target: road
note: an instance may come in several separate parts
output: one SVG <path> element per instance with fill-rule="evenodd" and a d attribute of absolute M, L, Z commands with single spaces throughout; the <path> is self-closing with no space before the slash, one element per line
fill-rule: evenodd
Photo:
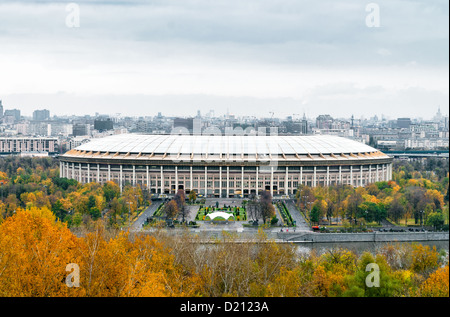
<path fill-rule="evenodd" d="M 131 226 L 130 231 L 138 231 L 142 229 L 143 225 L 147 218 L 151 216 L 162 202 L 163 201 L 152 201 L 152 203 L 136 220 Z"/>
<path fill-rule="evenodd" d="M 291 200 L 285 200 L 284 202 L 292 217 L 296 222 L 296 231 L 312 231 L 310 227 L 306 222 L 304 218 L 300 213 L 300 212 L 296 207 L 293 201 Z"/>

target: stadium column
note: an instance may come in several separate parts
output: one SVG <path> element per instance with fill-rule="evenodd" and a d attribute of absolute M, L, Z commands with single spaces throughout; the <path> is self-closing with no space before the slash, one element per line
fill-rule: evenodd
<path fill-rule="evenodd" d="M 219 197 L 222 197 L 222 166 L 219 166 Z"/>
<path fill-rule="evenodd" d="M 243 198 L 244 192 L 244 166 L 242 166 L 241 169 L 241 194 Z"/>
<path fill-rule="evenodd" d="M 229 198 L 229 166 L 227 166 L 227 174 L 226 187 L 227 187 L 226 189 L 227 193 L 227 197 L 225 198 Z"/>
<path fill-rule="evenodd" d="M 389 168 L 389 174 L 388 177 L 389 175 L 389 180 L 393 179 L 392 178 L 392 164 L 388 164 Z"/>
<path fill-rule="evenodd" d="M 207 167 L 205 164 L 205 180 L 204 184 L 205 188 L 205 196 L 203 197 L 207 197 L 207 193 L 208 187 L 207 189 L 208 178 L 207 171 Z"/>
<path fill-rule="evenodd" d="M 353 186 L 353 167 L 354 166 L 350 165 L 350 185 Z"/>
<path fill-rule="evenodd" d="M 331 185 L 330 184 L 329 170 L 329 166 L 327 166 L 326 182 L 327 186 Z"/>
<path fill-rule="evenodd" d="M 343 166 L 339 165 L 339 184 L 342 184 L 342 167 Z"/>
<path fill-rule="evenodd" d="M 256 189 L 256 195 L 258 195 L 259 178 L 259 166 L 256 166 L 256 187 L 255 185 Z"/>
<path fill-rule="evenodd" d="M 100 183 L 100 171 L 99 164 L 97 164 L 97 182 Z"/>
<path fill-rule="evenodd" d="M 160 166 L 160 174 L 161 182 L 160 193 L 163 194 L 164 192 L 164 181 L 163 166 Z"/>
<path fill-rule="evenodd" d="M 379 180 L 379 164 L 376 164 L 376 170 L 375 181 L 378 182 Z"/>
<path fill-rule="evenodd" d="M 300 180 L 299 184 L 302 185 L 303 183 L 303 169 L 301 165 L 300 168 Z"/>
<path fill-rule="evenodd" d="M 109 163 L 108 165 L 108 181 L 112 180 L 111 179 L 111 167 Z"/>
<path fill-rule="evenodd" d="M 314 166 L 313 169 L 313 187 L 316 187 L 316 166 Z"/>
<path fill-rule="evenodd" d="M 193 189 L 193 168 L 194 167 L 190 166 L 190 191 L 194 190 Z"/>
<path fill-rule="evenodd" d="M 135 165 L 132 165 L 132 174 L 133 179 L 132 181 L 134 187 L 136 184 L 136 176 L 135 169 Z"/>
<path fill-rule="evenodd" d="M 122 186 L 123 182 L 122 177 L 123 171 L 122 164 L 120 164 L 119 169 L 120 169 L 119 172 L 119 183 L 120 191 L 121 193 L 123 188 Z"/>
<path fill-rule="evenodd" d="M 271 166 L 271 171 L 270 186 L 270 193 L 273 198 L 273 175 L 274 177 L 273 170 L 273 166 Z"/>
<path fill-rule="evenodd" d="M 289 191 L 288 184 L 288 166 L 286 166 L 285 181 L 285 195 L 288 195 L 289 194 L 288 189 Z"/>
<path fill-rule="evenodd" d="M 81 184 L 81 178 L 82 180 L 81 173 L 81 163 L 79 163 L 79 173 L 78 178 L 80 179 L 78 179 Z"/>
<path fill-rule="evenodd" d="M 360 165 L 360 185 L 362 188 L 363 184 L 363 165 Z"/>
<path fill-rule="evenodd" d="M 90 163 L 87 163 L 87 183 L 90 183 Z"/>
<path fill-rule="evenodd" d="M 65 163 L 66 171 L 65 170 L 66 175 L 65 173 L 66 176 L 64 177 L 69 178 L 70 171 L 69 164 L 70 163 Z"/>
<path fill-rule="evenodd" d="M 372 171 L 371 167 L 373 166 L 370 164 L 369 165 L 369 171 L 368 182 L 370 185 L 372 178 L 372 174 L 371 176 Z"/>
<path fill-rule="evenodd" d="M 71 175 L 73 180 L 74 178 L 75 180 L 75 176 L 74 165 L 76 164 L 72 163 L 72 175 Z"/>
<path fill-rule="evenodd" d="M 175 194 L 177 193 L 178 189 L 178 169 L 176 165 L 175 167 Z"/>
<path fill-rule="evenodd" d="M 146 165 L 146 173 L 147 185 L 147 189 L 150 190 L 150 186 L 149 173 L 149 167 L 150 166 Z"/>
<path fill-rule="evenodd" d="M 59 166 L 60 164 L 60 176 L 61 178 L 64 177 L 64 172 L 62 163 L 61 160 Z"/>
<path fill-rule="evenodd" d="M 382 164 L 383 176 L 383 180 L 386 181 L 387 181 L 387 173 L 386 164 Z"/>

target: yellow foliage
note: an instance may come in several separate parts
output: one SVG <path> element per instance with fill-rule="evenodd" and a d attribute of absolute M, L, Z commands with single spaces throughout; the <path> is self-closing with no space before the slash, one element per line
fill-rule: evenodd
<path fill-rule="evenodd" d="M 0 180 L 3 180 L 7 182 L 9 179 L 8 175 L 4 172 L 2 171 L 0 171 Z"/>
<path fill-rule="evenodd" d="M 444 267 L 440 268 L 433 273 L 422 283 L 417 291 L 412 296 L 431 297 L 449 297 L 449 266 L 447 265 Z"/>
<path fill-rule="evenodd" d="M 421 273 L 425 273 L 434 269 L 438 266 L 439 258 L 439 254 L 436 250 L 436 247 L 431 248 L 428 246 L 426 246 L 419 244 L 413 246 L 412 257 L 413 261 L 412 262 L 411 269 L 415 272 Z"/>
<path fill-rule="evenodd" d="M 416 179 L 409 179 L 406 186 L 408 187 L 411 186 L 419 186 L 421 185 L 419 181 Z"/>
<path fill-rule="evenodd" d="M 0 226 L 0 296 L 165 296 L 196 296 L 201 288 L 200 278 L 195 274 L 186 275 L 181 268 L 174 265 L 173 255 L 156 239 L 147 235 L 130 238 L 129 233 L 121 233 L 110 240 L 101 225 L 93 232 L 82 238 L 78 238 L 70 232 L 65 223 L 58 222 L 52 212 L 47 208 L 32 207 L 28 210 L 18 209 L 16 213 L 2 222 Z M 64 283 L 67 276 L 66 267 L 69 263 L 76 263 L 80 269 L 80 287 L 69 287 Z"/>
<path fill-rule="evenodd" d="M 76 247 L 78 240 L 63 223 L 55 222 L 55 216 L 46 208 L 33 208 L 29 210 L 18 209 L 14 215 L 4 220 L 0 227 L 0 296 L 67 296 L 74 292 L 62 282 L 67 274 L 65 270 L 67 264 L 73 262 L 72 250 Z"/>
<path fill-rule="evenodd" d="M 366 202 L 379 203 L 380 201 L 376 196 L 368 194 L 367 194 L 363 196 L 363 198 Z"/>
<path fill-rule="evenodd" d="M 267 292 L 266 296 L 273 297 L 288 297 L 309 296 L 313 296 L 313 286 L 311 282 L 306 278 L 304 272 L 300 268 L 296 268 L 292 270 L 282 267 L 280 270 L 279 274 L 276 275 L 273 281 L 267 287 Z"/>

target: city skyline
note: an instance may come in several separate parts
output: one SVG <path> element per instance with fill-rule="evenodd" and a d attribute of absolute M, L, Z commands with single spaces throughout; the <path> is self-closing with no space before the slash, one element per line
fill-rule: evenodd
<path fill-rule="evenodd" d="M 448 115 L 448 1 L 425 2 L 379 1 L 374 3 L 379 9 L 380 27 L 368 25 L 367 19 L 372 13 L 365 2 L 349 0 L 341 1 L 276 1 L 155 1 L 123 1 L 116 3 L 101 0 L 73 2 L 79 9 L 79 28 L 67 22 L 75 10 L 66 1 L 8 1 L 0 3 L 0 72 L 5 75 L 0 78 L 0 98 L 5 109 L 21 109 L 24 115 L 31 115 L 34 109 L 49 109 L 53 115 L 78 115 L 100 113 L 120 113 L 131 116 L 150 116 L 160 112 L 168 116 L 193 116 L 199 109 L 203 114 L 212 109 L 217 115 L 231 113 L 240 116 L 270 117 L 273 112 L 277 118 L 295 115 L 313 117 L 326 113 L 334 117 L 371 117 L 384 115 L 389 118 L 408 117 L 433 118 L 439 107 L 443 115 Z"/>
<path fill-rule="evenodd" d="M 331 113 L 321 113 L 317 112 L 317 115 L 310 115 L 305 112 L 301 113 L 286 113 L 281 115 L 275 112 L 264 113 L 259 115 L 255 114 L 249 115 L 229 112 L 229 108 L 222 112 L 217 113 L 214 109 L 205 107 L 204 110 L 194 109 L 189 113 L 185 113 L 181 115 L 177 113 L 171 114 L 156 110 L 137 114 L 105 112 L 92 111 L 87 113 L 55 113 L 46 107 L 31 107 L 25 114 L 20 107 L 5 107 L 1 98 L 0 100 L 0 108 L 1 110 L 0 117 L 2 117 L 4 111 L 12 111 L 17 112 L 20 117 L 24 120 L 41 121 L 50 121 L 54 118 L 80 117 L 109 118 L 149 118 L 156 117 L 160 115 L 169 118 L 193 118 L 197 117 L 208 118 L 223 118 L 232 117 L 238 119 L 267 120 L 273 119 L 278 120 L 286 120 L 301 121 L 302 119 L 315 120 L 321 116 L 330 116 L 334 119 L 341 120 L 353 120 L 358 121 L 362 120 L 393 121 L 404 118 L 410 119 L 414 121 L 432 121 L 436 119 L 436 116 L 441 116 L 441 120 L 449 117 L 448 110 L 447 112 L 438 105 L 435 112 L 431 111 L 427 117 L 411 116 L 407 113 L 393 117 L 380 113 L 366 113 L 357 118 L 354 114 L 345 115 Z M 39 113 L 46 113 L 45 118 L 38 118 Z"/>

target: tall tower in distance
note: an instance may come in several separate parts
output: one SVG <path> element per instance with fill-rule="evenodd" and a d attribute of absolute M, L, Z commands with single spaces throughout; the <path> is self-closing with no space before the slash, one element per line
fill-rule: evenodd
<path fill-rule="evenodd" d="M 2 100 L 0 100 L 0 120 L 3 119 L 3 109 Z"/>

